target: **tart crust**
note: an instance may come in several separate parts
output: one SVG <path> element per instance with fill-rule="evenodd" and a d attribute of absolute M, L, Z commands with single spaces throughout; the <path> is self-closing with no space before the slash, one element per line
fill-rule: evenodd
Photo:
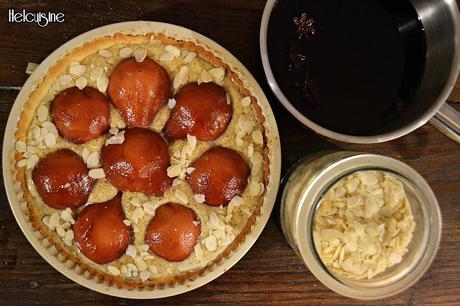
<path fill-rule="evenodd" d="M 227 75 L 243 96 L 250 96 L 251 104 L 263 136 L 263 176 L 262 181 L 265 187 L 269 184 L 269 154 L 267 134 L 264 127 L 265 119 L 257 100 L 244 85 L 243 81 L 239 78 L 238 71 L 235 71 L 215 54 L 207 49 L 211 49 L 198 42 L 179 40 L 169 37 L 164 34 L 129 35 L 118 33 L 112 36 L 106 36 L 92 40 L 70 51 L 48 70 L 41 83 L 37 84 L 35 89 L 24 106 L 15 135 L 17 140 L 26 142 L 28 129 L 34 118 L 37 108 L 59 75 L 65 72 L 72 62 L 79 61 L 96 52 L 120 44 L 143 44 L 155 39 L 164 44 L 171 45 L 192 51 L 206 61 L 217 67 L 221 67 L 225 69 Z M 28 217 L 32 226 L 36 230 L 57 249 L 61 256 L 79 266 L 82 272 L 87 274 L 88 278 L 93 278 L 97 281 L 122 288 L 131 289 L 137 288 L 142 289 L 152 289 L 156 287 L 169 286 L 183 283 L 188 280 L 193 280 L 211 270 L 228 256 L 243 242 L 257 221 L 266 191 L 266 187 L 257 200 L 257 206 L 252 215 L 248 217 L 246 225 L 230 244 L 211 262 L 202 268 L 191 271 L 183 272 L 179 275 L 162 277 L 143 281 L 139 279 L 128 279 L 122 276 L 114 276 L 102 269 L 90 264 L 72 252 L 54 232 L 44 224 L 34 208 L 38 205 L 35 198 L 28 189 L 25 169 L 17 166 L 17 162 L 23 158 L 23 153 L 15 151 L 14 157 L 16 161 L 14 168 L 16 181 L 20 182 L 28 208 Z"/>

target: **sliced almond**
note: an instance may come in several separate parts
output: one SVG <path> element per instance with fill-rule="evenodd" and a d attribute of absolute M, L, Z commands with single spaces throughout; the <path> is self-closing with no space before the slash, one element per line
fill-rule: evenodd
<path fill-rule="evenodd" d="M 180 51 L 177 47 L 171 45 L 167 45 L 166 47 L 165 45 L 165 51 L 166 51 L 171 54 L 175 57 L 179 57 L 181 52 Z"/>
<path fill-rule="evenodd" d="M 184 64 L 188 64 L 191 63 L 196 56 L 196 53 L 194 52 L 190 52 L 190 54 L 189 52 L 185 58 L 184 58 L 183 62 Z"/>
<path fill-rule="evenodd" d="M 187 135 L 187 140 L 189 145 L 192 150 L 194 150 L 196 147 L 197 141 L 195 136 L 188 134 Z"/>
<path fill-rule="evenodd" d="M 78 78 L 75 83 L 77 88 L 81 90 L 85 88 L 87 86 L 87 82 L 88 83 L 86 78 L 82 76 L 83 77 Z"/>
<path fill-rule="evenodd" d="M 173 109 L 174 108 L 176 104 L 176 100 L 173 98 L 171 98 L 169 99 L 167 104 L 169 109 Z"/>
<path fill-rule="evenodd" d="M 182 169 L 180 165 L 173 165 L 167 168 L 167 175 L 172 178 L 180 176 Z"/>
<path fill-rule="evenodd" d="M 125 47 L 126 48 L 122 48 L 119 52 L 119 56 L 122 58 L 127 58 L 131 57 L 133 50 L 131 48 Z"/>
<path fill-rule="evenodd" d="M 98 78 L 96 82 L 97 87 L 100 92 L 105 93 L 109 84 L 109 80 L 108 77 L 104 76 L 102 76 Z"/>
<path fill-rule="evenodd" d="M 194 194 L 194 198 L 196 202 L 200 203 L 204 203 L 205 201 L 205 195 L 201 194 Z"/>
<path fill-rule="evenodd" d="M 208 251 L 213 252 L 216 250 L 217 246 L 217 238 L 213 235 L 209 235 L 205 240 L 205 245 Z"/>
<path fill-rule="evenodd" d="M 103 169 L 102 168 L 98 168 L 96 169 L 92 169 L 90 170 L 88 175 L 92 178 L 96 179 L 100 179 L 105 178 L 105 173 Z"/>
<path fill-rule="evenodd" d="M 210 70 L 209 69 L 209 73 L 212 77 L 215 82 L 220 83 L 224 80 L 225 74 L 225 69 L 220 67 L 216 68 L 214 68 Z"/>
<path fill-rule="evenodd" d="M 123 223 L 127 226 L 131 226 L 132 222 L 129 220 L 125 219 L 124 221 L 123 219 Z"/>
<path fill-rule="evenodd" d="M 51 148 L 55 146 L 56 144 L 56 138 L 52 133 L 48 133 L 45 137 L 45 143 L 48 148 Z"/>
<path fill-rule="evenodd" d="M 146 281 L 150 278 L 151 274 L 149 271 L 142 271 L 139 275 L 139 276 L 142 281 Z"/>
<path fill-rule="evenodd" d="M 159 59 L 161 61 L 167 62 L 170 61 L 174 59 L 174 55 L 168 52 L 166 52 L 162 54 Z"/>
<path fill-rule="evenodd" d="M 86 161 L 88 168 L 96 168 L 100 167 L 100 153 L 98 152 L 92 152 L 88 157 Z"/>
<path fill-rule="evenodd" d="M 240 102 L 243 107 L 246 107 L 250 105 L 251 103 L 251 98 L 248 96 L 247 96 L 243 98 Z"/>
<path fill-rule="evenodd" d="M 17 142 L 16 140 L 15 147 L 16 151 L 21 152 L 19 153 L 23 153 L 26 152 L 27 148 L 27 146 L 25 142 L 18 140 Z"/>
<path fill-rule="evenodd" d="M 69 68 L 69 73 L 72 75 L 80 77 L 81 76 L 86 72 L 86 66 L 78 64 L 79 65 L 71 65 Z"/>
<path fill-rule="evenodd" d="M 59 83 L 61 86 L 65 86 L 69 84 L 72 80 L 72 76 L 68 74 L 64 74 L 59 77 Z"/>
<path fill-rule="evenodd" d="M 115 276 L 121 275 L 120 274 L 121 272 L 120 271 L 116 266 L 110 265 L 107 268 L 108 272 Z"/>
<path fill-rule="evenodd" d="M 98 53 L 101 57 L 108 58 L 112 57 L 113 54 L 111 54 L 113 53 L 105 49 L 100 49 Z"/>
<path fill-rule="evenodd" d="M 134 55 L 136 61 L 139 62 L 143 62 L 144 60 L 147 56 L 147 50 L 144 48 L 139 48 L 135 50 Z"/>

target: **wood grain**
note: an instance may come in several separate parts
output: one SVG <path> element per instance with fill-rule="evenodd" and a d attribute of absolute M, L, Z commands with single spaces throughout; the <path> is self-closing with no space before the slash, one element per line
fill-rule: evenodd
<path fill-rule="evenodd" d="M 61 25 L 51 25 L 44 29 L 30 24 L 6 24 L 4 13 L 0 17 L 0 133 L 3 133 L 10 109 L 18 92 L 17 88 L 26 80 L 25 68 L 28 62 L 40 62 L 53 50 L 70 38 L 95 27 L 119 21 L 143 19 L 165 21 L 185 26 L 202 33 L 217 41 L 239 58 L 261 84 L 271 103 L 280 129 L 283 158 L 283 172 L 297 160 L 307 154 L 328 149 L 352 150 L 388 155 L 407 163 L 421 173 L 430 184 L 437 196 L 442 210 L 443 222 L 443 238 L 437 257 L 429 271 L 414 287 L 394 297 L 371 303 L 376 305 L 449 304 L 460 304 L 460 262 L 457 258 L 460 251 L 460 158 L 459 147 L 428 125 L 398 140 L 376 145 L 351 145 L 328 140 L 315 134 L 295 121 L 281 106 L 270 92 L 264 76 L 259 56 L 258 35 L 260 19 L 264 1 L 238 1 L 234 0 L 216 1 L 153 1 L 142 4 L 138 1 L 108 2 L 97 1 L 65 2 L 55 1 L 30 3 L 26 1 L 17 1 L 13 4 L 0 0 L 0 11 L 5 12 L 8 7 L 20 8 L 26 7 L 30 10 L 65 11 L 66 21 Z M 225 274 L 211 283 L 189 293 L 159 301 L 132 301 L 110 297 L 91 291 L 72 282 L 56 271 L 38 255 L 22 234 L 12 215 L 2 184 L 0 195 L 0 305 L 30 304 L 55 305 L 124 305 L 133 303 L 149 305 L 155 302 L 163 304 L 271 304 L 342 304 L 353 305 L 367 303 L 342 297 L 325 288 L 306 268 L 283 238 L 278 222 L 279 202 L 275 207 L 274 213 L 260 238 L 243 259 Z M 460 103 L 453 103 L 454 107 L 460 111 Z"/>

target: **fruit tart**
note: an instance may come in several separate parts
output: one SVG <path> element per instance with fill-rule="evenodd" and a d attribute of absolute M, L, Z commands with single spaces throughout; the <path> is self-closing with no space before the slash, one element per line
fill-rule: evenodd
<path fill-rule="evenodd" d="M 65 258 L 76 265 L 81 272 L 122 288 L 146 288 L 183 283 L 211 270 L 243 242 L 258 218 L 269 178 L 268 141 L 264 125 L 265 119 L 258 102 L 231 68 L 213 53 L 193 42 L 175 39 L 162 34 L 132 35 L 118 34 L 98 38 L 72 50 L 49 69 L 26 103 L 17 127 L 15 147 L 15 179 L 27 204 L 27 215 L 32 226 Z"/>

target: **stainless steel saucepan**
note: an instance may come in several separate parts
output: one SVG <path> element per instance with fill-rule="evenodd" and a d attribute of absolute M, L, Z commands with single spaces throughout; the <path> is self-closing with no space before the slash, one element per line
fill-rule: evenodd
<path fill-rule="evenodd" d="M 341 141 L 353 143 L 378 143 L 398 138 L 411 132 L 428 122 L 458 143 L 460 143 L 460 114 L 451 107 L 445 103 L 456 82 L 460 68 L 460 20 L 459 9 L 455 0 L 410 0 L 417 13 L 424 28 L 426 40 L 426 64 L 423 78 L 414 103 L 405 111 L 405 118 L 383 133 L 375 135 L 363 136 L 356 136 L 339 133 L 320 126 L 309 119 L 293 106 L 283 93 L 278 85 L 271 69 L 267 49 L 271 47 L 267 45 L 267 31 L 271 13 L 277 1 L 273 0 L 268 0 L 265 7 L 260 28 L 260 48 L 263 65 L 268 82 L 273 92 L 288 111 L 306 126 L 323 135 Z"/>

